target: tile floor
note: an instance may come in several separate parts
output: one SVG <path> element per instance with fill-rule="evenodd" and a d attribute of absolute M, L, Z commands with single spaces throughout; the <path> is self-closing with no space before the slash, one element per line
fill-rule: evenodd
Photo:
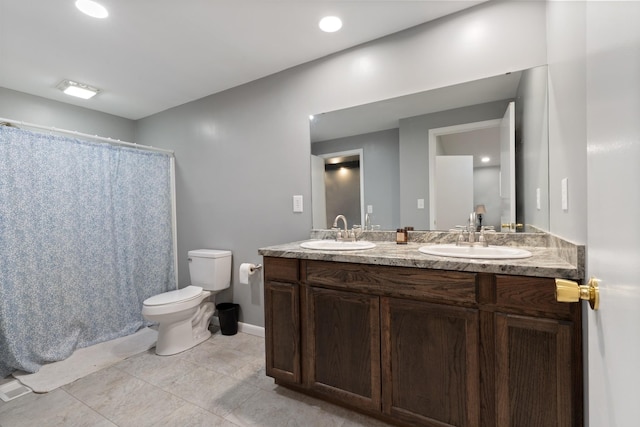
<path fill-rule="evenodd" d="M 265 376 L 264 357 L 264 339 L 243 333 L 232 336 L 224 336 L 217 332 L 207 341 L 179 355 L 161 357 L 154 354 L 152 349 L 45 394 L 31 393 L 8 402 L 0 401 L 0 427 L 46 427 L 61 426 L 65 427 L 162 426 L 189 427 L 193 426 L 230 427 L 313 427 L 317 426 L 338 427 L 388 427 L 385 423 L 344 409 L 275 385 L 273 379 Z"/>

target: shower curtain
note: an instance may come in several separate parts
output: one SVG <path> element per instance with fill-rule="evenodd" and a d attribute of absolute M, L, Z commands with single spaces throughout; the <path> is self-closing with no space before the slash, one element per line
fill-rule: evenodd
<path fill-rule="evenodd" d="M 0 379 L 15 370 L 36 372 L 43 364 L 68 358 L 75 349 L 134 333 L 147 324 L 141 314 L 142 304 L 147 297 L 176 288 L 173 247 L 170 155 L 0 126 Z"/>

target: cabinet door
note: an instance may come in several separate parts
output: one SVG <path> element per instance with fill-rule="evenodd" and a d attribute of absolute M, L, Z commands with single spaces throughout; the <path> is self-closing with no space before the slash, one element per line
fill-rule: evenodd
<path fill-rule="evenodd" d="M 573 327 L 570 322 L 496 313 L 496 406 L 497 426 L 537 427 L 542 426 L 549 427 L 560 426 L 567 427 L 580 424 L 573 415 L 575 401 L 572 403 L 572 376 L 575 366 L 572 356 L 573 341 L 572 332 Z"/>
<path fill-rule="evenodd" d="M 300 324 L 299 305 L 299 285 L 272 281 L 266 281 L 265 286 L 265 336 L 266 358 L 266 374 L 276 379 L 297 383 L 301 382 Z"/>
<path fill-rule="evenodd" d="M 474 309 L 439 305 L 391 298 L 381 298 L 383 412 L 408 423 L 424 426 L 479 426 L 479 416 L 478 311 Z"/>
<path fill-rule="evenodd" d="M 307 349 L 308 365 L 305 365 L 308 377 L 306 381 L 308 387 L 345 403 L 366 409 L 380 410 L 380 339 L 379 316 L 379 297 L 349 292 L 318 288 L 308 286 L 306 295 L 307 309 Z"/>

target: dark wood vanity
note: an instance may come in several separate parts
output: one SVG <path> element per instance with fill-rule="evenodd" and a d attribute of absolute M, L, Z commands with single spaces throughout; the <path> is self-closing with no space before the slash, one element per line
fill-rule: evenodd
<path fill-rule="evenodd" d="M 264 255 L 266 358 L 267 375 L 275 378 L 277 383 L 368 414 L 400 426 L 493 426 L 542 427 L 583 425 L 583 382 L 581 308 L 579 304 L 556 303 L 554 278 L 525 276 L 492 272 L 474 272 L 326 260 Z"/>

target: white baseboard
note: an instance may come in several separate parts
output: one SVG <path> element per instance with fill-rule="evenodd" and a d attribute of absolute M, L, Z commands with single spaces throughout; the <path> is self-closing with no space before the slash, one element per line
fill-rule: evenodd
<path fill-rule="evenodd" d="M 256 336 L 258 336 L 264 338 L 265 336 L 265 331 L 264 327 L 262 327 L 250 324 L 239 322 L 238 326 L 238 330 L 241 332 Z"/>
<path fill-rule="evenodd" d="M 265 331 L 264 327 L 262 327 L 242 322 L 238 322 L 238 331 L 252 335 L 264 338 L 265 336 Z M 220 325 L 219 320 L 217 316 L 212 316 L 211 323 L 218 326 Z"/>

